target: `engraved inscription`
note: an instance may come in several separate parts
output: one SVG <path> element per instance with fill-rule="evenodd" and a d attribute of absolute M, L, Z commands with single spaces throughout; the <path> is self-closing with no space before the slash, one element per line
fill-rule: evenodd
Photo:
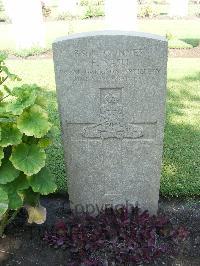
<path fill-rule="evenodd" d="M 142 122 L 136 124 L 125 122 L 123 109 L 122 88 L 101 88 L 100 91 L 99 120 L 96 124 L 92 123 L 68 123 L 68 131 L 72 130 L 71 137 L 72 145 L 73 147 L 73 141 L 77 142 L 77 140 L 82 141 L 89 151 L 92 144 L 92 147 L 96 147 L 94 143 L 101 145 L 102 153 L 102 159 L 101 163 L 104 177 L 104 186 L 103 197 L 105 201 L 108 198 L 115 198 L 120 197 L 121 189 L 121 180 L 123 180 L 123 166 L 122 154 L 123 142 L 129 141 L 133 142 L 152 143 L 156 136 L 156 121 Z M 89 152 L 95 152 L 93 150 Z"/>
<path fill-rule="evenodd" d="M 83 69 L 76 68 L 76 69 L 61 70 L 68 78 L 73 79 L 74 82 L 81 81 L 101 81 L 109 78 L 109 79 L 121 81 L 125 81 L 131 78 L 131 80 L 135 82 L 144 76 L 155 77 L 161 72 L 161 68 L 157 67 L 158 68 L 132 68 L 128 66 L 123 66 L 123 68 L 114 68 L 113 69 L 111 65 L 108 67 L 96 67 L 92 66 L 91 68 Z"/>
<path fill-rule="evenodd" d="M 87 127 L 83 128 L 82 136 L 86 138 L 100 138 L 104 139 L 109 138 L 116 138 L 120 139 L 127 138 L 135 139 L 143 136 L 143 131 L 142 127 L 130 124 L 124 122 L 124 118 L 122 100 L 122 88 L 116 89 L 100 89 L 100 98 L 101 96 L 100 105 L 100 115 L 99 117 L 100 123 Z"/>
<path fill-rule="evenodd" d="M 106 57 L 118 57 L 125 56 L 130 58 L 132 56 L 142 56 L 144 52 L 144 49 L 140 48 L 135 48 L 137 49 L 127 50 L 94 50 L 92 49 L 88 51 L 89 50 L 82 50 L 78 49 L 74 50 L 74 55 L 78 57 L 90 57 L 90 58 L 95 54 L 101 57 L 103 56 Z"/>

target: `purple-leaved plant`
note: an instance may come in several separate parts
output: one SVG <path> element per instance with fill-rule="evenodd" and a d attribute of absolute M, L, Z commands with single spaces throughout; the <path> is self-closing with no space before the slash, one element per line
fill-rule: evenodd
<path fill-rule="evenodd" d="M 69 254 L 68 266 L 75 266 L 82 265 L 91 266 L 96 266 L 105 265 L 105 261 L 119 265 L 127 264 L 136 265 L 142 263 L 148 263 L 153 261 L 164 253 L 171 253 L 177 241 L 186 239 L 188 235 L 188 231 L 182 227 L 175 230 L 167 217 L 163 216 L 152 216 L 146 211 L 142 212 L 139 208 L 135 207 L 130 210 L 124 207 L 119 209 L 106 209 L 96 216 L 92 216 L 88 214 L 78 215 L 70 214 L 66 221 L 58 221 L 52 230 L 45 232 L 44 240 L 50 245 L 56 247 L 56 248 L 61 247 L 68 250 Z"/>

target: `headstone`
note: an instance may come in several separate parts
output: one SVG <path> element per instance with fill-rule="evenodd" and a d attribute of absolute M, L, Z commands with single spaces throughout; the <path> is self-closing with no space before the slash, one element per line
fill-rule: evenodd
<path fill-rule="evenodd" d="M 59 14 L 60 13 L 69 13 L 73 15 L 77 14 L 78 10 L 77 12 L 77 8 L 79 4 L 79 0 L 59 0 L 58 7 Z"/>
<path fill-rule="evenodd" d="M 15 36 L 16 48 L 21 49 L 25 49 L 38 46 L 39 47 L 44 47 L 45 43 L 44 36 L 45 36 L 44 29 L 41 0 L 9 0 L 5 1 L 6 10 L 12 22 L 13 28 L 13 36 Z"/>
<path fill-rule="evenodd" d="M 56 82 L 62 129 L 62 134 L 65 153 L 66 166 L 68 174 L 68 190 L 72 208 L 86 211 L 89 208 L 96 211 L 111 204 L 115 207 L 119 204 L 138 204 L 143 210 L 147 209 L 152 213 L 156 213 L 158 206 L 160 178 L 162 152 L 163 148 L 163 135 L 165 111 L 166 87 L 167 43 L 166 38 L 148 34 L 129 32 L 105 31 L 78 34 L 59 39 L 53 43 L 53 48 Z"/>
<path fill-rule="evenodd" d="M 170 0 L 169 11 L 169 15 L 172 17 L 184 17 L 188 15 L 188 0 Z"/>
<path fill-rule="evenodd" d="M 137 0 L 105 0 L 105 9 L 106 29 L 109 30 L 136 30 L 137 28 Z"/>

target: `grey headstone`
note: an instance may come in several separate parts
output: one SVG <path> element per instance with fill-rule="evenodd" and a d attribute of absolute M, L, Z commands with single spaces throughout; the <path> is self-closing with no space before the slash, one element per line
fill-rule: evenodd
<path fill-rule="evenodd" d="M 95 207 L 96 211 L 107 204 L 115 205 L 120 204 L 138 204 L 143 210 L 147 209 L 152 213 L 156 213 L 158 206 L 164 127 L 166 92 L 167 42 L 165 38 L 154 35 L 132 32 L 104 31 L 78 34 L 56 40 L 53 45 L 53 49 L 57 91 L 60 111 L 65 158 L 68 175 L 68 190 L 72 208 L 90 208 L 90 212 Z"/>

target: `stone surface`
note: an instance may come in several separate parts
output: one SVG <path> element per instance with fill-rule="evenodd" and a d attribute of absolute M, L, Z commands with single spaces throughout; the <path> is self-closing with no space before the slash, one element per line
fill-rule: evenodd
<path fill-rule="evenodd" d="M 73 15 L 77 14 L 78 10 L 77 11 L 80 0 L 59 0 L 58 5 L 58 9 L 59 13 L 68 13 L 72 15 Z"/>
<path fill-rule="evenodd" d="M 170 0 L 169 11 L 169 15 L 172 17 L 184 17 L 188 15 L 188 10 L 189 0 Z"/>
<path fill-rule="evenodd" d="M 72 208 L 96 210 L 107 204 L 137 204 L 143 209 L 147 209 L 154 214 L 157 210 L 159 196 L 160 174 L 163 145 L 163 135 L 165 111 L 167 51 L 167 41 L 163 38 L 158 36 L 133 32 L 104 31 L 78 34 L 56 40 L 53 45 L 55 72 L 65 154 L 66 165 L 68 174 L 68 182 L 69 194 Z"/>
<path fill-rule="evenodd" d="M 41 0 L 17 0 L 19 1 L 11 0 L 5 0 L 5 6 L 7 13 L 10 18 L 12 22 L 13 35 L 15 39 L 16 47 L 18 49 L 27 49 L 33 47 L 45 47 L 45 33 L 43 21 L 42 9 Z"/>
<path fill-rule="evenodd" d="M 137 30 L 137 0 L 105 0 L 105 8 L 106 28 L 108 30 Z"/>

